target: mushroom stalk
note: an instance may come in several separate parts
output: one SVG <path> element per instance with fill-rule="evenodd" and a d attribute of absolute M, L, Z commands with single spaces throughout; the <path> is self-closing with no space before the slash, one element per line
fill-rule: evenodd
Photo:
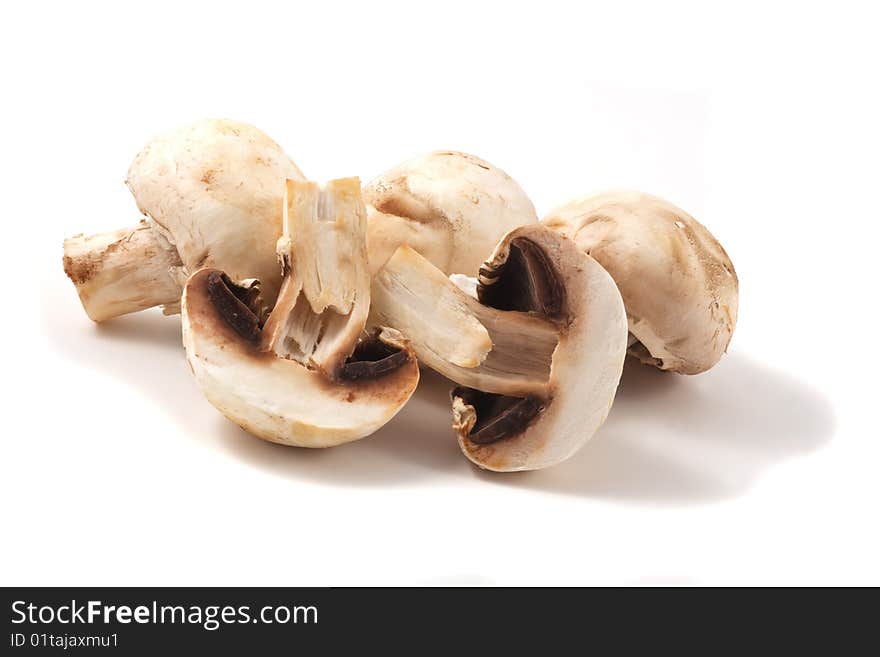
<path fill-rule="evenodd" d="M 283 233 L 277 248 L 285 276 L 276 306 L 268 318 L 262 334 L 261 348 L 305 365 L 319 369 L 332 377 L 337 377 L 346 359 L 353 352 L 363 329 L 369 309 L 369 279 L 366 249 L 366 215 L 357 179 L 332 180 L 323 190 L 313 183 L 287 182 L 284 195 L 282 227 Z"/>
<path fill-rule="evenodd" d="M 400 247 L 373 280 L 370 324 L 392 326 L 408 337 L 419 360 L 459 384 L 493 393 L 514 396 L 547 396 L 552 356 L 559 339 L 559 329 L 554 322 L 533 313 L 492 308 L 467 295 L 430 262 L 409 247 Z"/>
<path fill-rule="evenodd" d="M 81 301 L 89 317 L 98 322 L 120 315 L 179 301 L 182 286 L 172 274 L 172 269 L 181 265 L 177 251 L 144 220 L 136 226 L 89 236 L 79 235 L 64 240 L 64 271 L 75 285 Z"/>

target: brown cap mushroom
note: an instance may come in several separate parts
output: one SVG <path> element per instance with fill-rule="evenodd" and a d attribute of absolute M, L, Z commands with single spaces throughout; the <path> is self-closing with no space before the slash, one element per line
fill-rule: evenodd
<path fill-rule="evenodd" d="M 188 362 L 206 398 L 227 417 L 252 434 L 271 442 L 308 447 L 328 447 L 368 436 L 391 419 L 410 397 L 419 379 L 418 364 L 406 340 L 397 331 L 380 327 L 365 337 L 364 328 L 370 305 L 370 283 L 366 252 L 366 216 L 358 178 L 331 181 L 322 191 L 313 183 L 288 180 L 284 202 L 283 235 L 278 241 L 278 252 L 286 272 L 277 303 L 263 326 L 254 310 L 257 296 L 251 283 L 238 284 L 216 269 L 202 269 L 191 276 L 185 286 L 182 304 L 183 338 Z"/>
<path fill-rule="evenodd" d="M 95 322 L 158 305 L 177 311 L 183 282 L 189 274 L 203 267 L 218 267 L 234 279 L 259 278 L 264 299 L 270 306 L 277 294 L 282 277 L 273 249 L 281 233 L 280 210 L 285 178 L 303 180 L 301 172 L 276 143 L 254 127 L 237 121 L 211 119 L 180 127 L 151 141 L 132 162 L 126 182 L 146 220 L 133 227 L 91 236 L 79 235 L 64 241 L 64 269 L 76 287 L 86 312 Z"/>
<path fill-rule="evenodd" d="M 678 207 L 660 198 L 635 191 L 620 191 L 588 196 L 563 205 L 548 214 L 542 223 L 571 238 L 610 273 L 621 291 L 626 307 L 631 335 L 629 353 L 645 363 L 684 374 L 697 374 L 714 366 L 728 347 L 737 320 L 738 298 L 738 279 L 731 260 L 720 244 L 705 227 Z"/>
<path fill-rule="evenodd" d="M 368 205 L 369 228 L 368 240 L 371 268 L 374 273 L 389 259 L 399 245 L 406 244 L 416 250 L 446 274 L 458 273 L 475 276 L 483 259 L 506 233 L 517 226 L 538 222 L 534 206 L 519 185 L 503 171 L 476 156 L 454 151 L 435 151 L 409 160 L 383 174 L 365 186 L 364 197 Z"/>
<path fill-rule="evenodd" d="M 622 371 L 627 342 L 627 325 L 623 302 L 613 280 L 603 268 L 568 239 L 541 225 L 519 227 L 506 235 L 480 271 L 476 300 L 463 291 L 427 260 L 408 247 L 400 247 L 374 279 L 370 322 L 395 327 L 410 339 L 416 355 L 424 363 L 461 385 L 452 392 L 454 424 L 463 453 L 478 466 L 495 471 L 531 470 L 546 467 L 565 460 L 589 440 L 603 422 L 611 406 Z"/>

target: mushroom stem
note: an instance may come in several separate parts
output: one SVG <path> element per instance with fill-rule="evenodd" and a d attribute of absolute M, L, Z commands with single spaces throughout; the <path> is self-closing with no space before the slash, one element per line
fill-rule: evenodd
<path fill-rule="evenodd" d="M 534 396 L 543 398 L 549 394 L 550 365 L 559 339 L 559 328 L 552 322 L 533 313 L 492 308 L 467 295 L 438 269 L 411 248 L 402 245 L 373 280 L 370 325 L 386 325 L 397 329 L 409 339 L 419 360 L 459 384 L 492 393 L 518 397 Z"/>
<path fill-rule="evenodd" d="M 65 272 L 74 284 L 88 316 L 96 322 L 159 305 L 178 303 L 182 287 L 172 275 L 172 269 L 181 265 L 176 249 L 159 236 L 145 220 L 136 226 L 89 236 L 78 235 L 65 240 L 63 263 Z"/>
<path fill-rule="evenodd" d="M 366 320 L 369 304 L 369 276 L 366 251 L 366 212 L 360 193 L 360 184 L 357 177 L 330 181 L 323 190 L 316 183 L 287 180 L 283 208 L 283 233 L 277 248 L 286 275 L 277 303 L 264 326 L 262 347 L 282 357 L 291 358 L 304 365 L 316 367 L 332 377 L 337 375 L 357 344 Z"/>

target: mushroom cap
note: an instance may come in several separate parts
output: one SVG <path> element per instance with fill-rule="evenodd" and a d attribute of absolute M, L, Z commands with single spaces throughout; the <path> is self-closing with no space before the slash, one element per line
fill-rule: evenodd
<path fill-rule="evenodd" d="M 604 266 L 618 285 L 626 305 L 630 332 L 638 342 L 630 348 L 630 353 L 648 364 L 685 374 L 697 374 L 714 366 L 726 350 L 736 324 L 738 304 L 738 279 L 731 260 L 720 244 L 704 226 L 678 207 L 660 198 L 635 191 L 619 191 L 587 196 L 556 208 L 543 219 L 544 224 L 574 239 L 577 245 Z"/>
<path fill-rule="evenodd" d="M 585 254 L 569 239 L 540 225 L 520 227 L 509 233 L 498 246 L 481 272 L 478 294 L 484 303 L 494 299 L 496 304 L 506 296 L 514 300 L 525 298 L 523 282 L 530 286 L 538 277 L 533 270 L 526 276 L 518 263 L 508 269 L 508 263 L 522 262 L 522 254 L 511 255 L 524 241 L 542 255 L 538 259 L 557 286 L 555 293 L 557 308 L 552 314 L 560 329 L 558 345 L 552 355 L 548 399 L 539 401 L 541 409 L 520 433 L 485 444 L 473 443 L 462 423 L 468 413 L 463 399 L 453 392 L 453 409 L 460 447 L 469 459 L 482 468 L 497 471 L 533 470 L 550 466 L 569 458 L 592 437 L 607 417 L 621 376 L 627 343 L 627 322 L 622 298 L 611 276 L 594 260 Z M 519 307 L 514 309 L 535 312 L 535 308 Z M 548 303 L 546 299 L 535 297 L 540 304 Z"/>
<path fill-rule="evenodd" d="M 216 267 L 236 280 L 255 278 L 260 280 L 265 301 L 271 306 L 278 292 L 282 276 L 275 252 L 276 241 L 281 234 L 281 213 L 285 179 L 304 179 L 299 169 L 275 142 L 253 126 L 232 120 L 207 119 L 175 129 L 151 141 L 135 158 L 130 167 L 126 182 L 141 211 L 177 250 L 182 262 L 181 283 L 191 273 L 203 267 Z"/>
<path fill-rule="evenodd" d="M 359 439 L 372 433 L 389 421 L 402 407 L 416 388 L 419 378 L 418 362 L 408 351 L 408 345 L 399 333 L 387 329 L 378 337 L 381 342 L 394 349 L 407 351 L 409 357 L 403 365 L 380 377 L 332 381 L 319 371 L 259 349 L 256 343 L 247 339 L 228 323 L 211 299 L 208 283 L 210 275 L 220 273 L 211 269 L 202 269 L 191 276 L 184 289 L 182 301 L 183 341 L 188 362 L 206 398 L 228 418 L 248 432 L 271 442 L 306 447 L 327 447 Z"/>
<path fill-rule="evenodd" d="M 502 170 L 475 156 L 455 151 L 435 151 L 409 160 L 379 176 L 364 187 L 364 197 L 368 205 L 369 227 L 368 240 L 371 268 L 375 272 L 389 259 L 399 245 L 407 244 L 447 274 L 457 273 L 475 276 L 484 258 L 508 231 L 518 226 L 538 222 L 535 208 L 520 186 Z"/>

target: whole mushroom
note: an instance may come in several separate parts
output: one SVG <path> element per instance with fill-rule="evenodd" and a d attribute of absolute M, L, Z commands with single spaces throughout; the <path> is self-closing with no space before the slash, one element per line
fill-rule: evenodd
<path fill-rule="evenodd" d="M 406 244 L 422 255 L 447 275 L 455 273 L 475 276 L 484 258 L 507 232 L 519 226 L 538 222 L 535 208 L 521 187 L 504 171 L 473 155 L 455 151 L 435 151 L 411 159 L 395 167 L 368 183 L 364 189 L 364 198 L 368 205 L 369 229 L 368 238 L 371 271 L 377 272 L 399 245 Z"/>
<path fill-rule="evenodd" d="M 541 223 L 571 238 L 610 273 L 619 287 L 626 307 L 630 334 L 629 353 L 644 363 L 683 374 L 697 374 L 712 368 L 726 351 L 736 324 L 738 305 L 738 279 L 731 260 L 720 244 L 706 228 L 683 210 L 658 197 L 634 191 L 619 191 L 583 197 L 555 209 Z"/>
<path fill-rule="evenodd" d="M 77 235 L 64 241 L 64 270 L 75 285 L 88 316 L 97 322 L 162 304 L 171 312 L 178 311 L 182 287 L 188 275 L 203 267 L 219 268 L 235 279 L 256 278 L 261 281 L 263 298 L 271 307 L 282 281 L 274 246 L 281 233 L 281 205 L 285 179 L 305 179 L 299 169 L 273 140 L 251 125 L 235 121 L 211 118 L 178 128 L 154 139 L 136 156 L 129 169 L 126 182 L 146 220 L 135 226 L 92 236 Z"/>

